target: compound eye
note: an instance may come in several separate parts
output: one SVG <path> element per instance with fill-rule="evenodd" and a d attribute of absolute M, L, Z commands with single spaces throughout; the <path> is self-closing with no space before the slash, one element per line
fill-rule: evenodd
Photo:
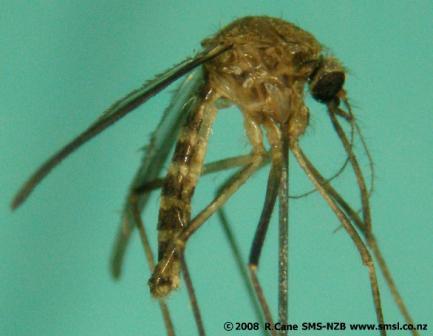
<path fill-rule="evenodd" d="M 320 102 L 325 103 L 330 101 L 335 98 L 338 93 L 342 88 L 345 80 L 345 73 L 343 68 L 334 58 L 328 58 L 323 60 L 323 61 L 319 67 L 315 72 L 311 78 L 309 86 L 312 94 L 313 98 Z"/>

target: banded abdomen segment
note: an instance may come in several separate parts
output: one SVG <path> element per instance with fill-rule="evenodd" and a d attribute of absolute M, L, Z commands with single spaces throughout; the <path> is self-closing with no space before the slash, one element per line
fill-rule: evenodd
<path fill-rule="evenodd" d="M 158 225 L 158 264 L 149 282 L 152 294 L 158 298 L 166 295 L 179 284 L 180 260 L 175 251 L 168 251 L 170 244 L 175 241 L 177 234 L 189 223 L 191 215 L 191 200 L 202 169 L 211 127 L 217 110 L 214 105 L 215 98 L 212 90 L 205 90 L 201 97 L 191 110 L 181 130 L 170 166 L 162 188 Z M 163 259 L 171 253 L 175 254 L 171 256 L 172 260 L 166 267 Z"/>

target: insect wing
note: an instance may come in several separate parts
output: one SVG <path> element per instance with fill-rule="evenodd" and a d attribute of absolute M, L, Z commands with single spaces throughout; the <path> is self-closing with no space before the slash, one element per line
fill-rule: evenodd
<path fill-rule="evenodd" d="M 101 117 L 99 118 L 84 131 L 40 166 L 37 170 L 25 183 L 18 192 L 14 198 L 11 205 L 12 209 L 16 208 L 24 202 L 33 190 L 45 177 L 55 167 L 65 158 L 85 143 L 130 112 L 150 98 L 155 95 L 173 82 L 200 65 L 222 53 L 230 47 L 220 45 L 210 49 L 206 49 L 192 58 L 186 60 L 171 68 L 154 79 L 145 83 L 142 87 L 133 91 L 119 100 L 103 113 Z"/>

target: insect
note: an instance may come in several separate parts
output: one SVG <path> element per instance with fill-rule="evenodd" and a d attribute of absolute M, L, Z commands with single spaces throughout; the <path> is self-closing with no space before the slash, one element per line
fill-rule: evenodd
<path fill-rule="evenodd" d="M 87 129 L 44 163 L 22 187 L 12 202 L 12 209 L 20 206 L 34 189 L 50 171 L 75 150 L 179 78 L 187 74 L 187 78 L 175 95 L 154 134 L 131 187 L 123 213 L 123 224 L 119 234 L 115 251 L 112 270 L 114 276 L 119 277 L 124 252 L 133 229 L 138 228 L 152 273 L 149 283 L 151 294 L 159 300 L 168 335 L 175 334 L 165 299 L 179 285 L 182 272 L 191 299 L 199 332 L 204 335 L 204 329 L 184 255 L 188 240 L 209 217 L 218 212 L 236 191 L 256 172 L 266 164 L 270 165 L 265 201 L 252 244 L 248 265 L 248 274 L 265 320 L 272 325 L 275 320 L 288 325 L 287 251 L 288 209 L 288 164 L 290 152 L 332 210 L 351 239 L 367 269 L 378 323 L 384 323 L 374 257 L 407 323 L 413 322 L 395 286 L 372 232 L 372 224 L 369 206 L 369 191 L 357 158 L 352 149 L 352 141 L 340 124 L 340 120 L 350 125 L 353 131 L 360 133 L 343 86 L 346 75 L 345 69 L 336 58 L 324 54 L 322 46 L 312 35 L 283 20 L 267 17 L 246 17 L 235 21 L 210 38 L 201 42 L 204 50 L 195 56 L 180 63 L 116 102 Z M 305 87 L 309 88 L 311 96 L 326 107 L 328 115 L 347 155 L 349 164 L 356 175 L 362 206 L 361 215 L 349 205 L 302 151 L 299 141 L 308 125 L 309 113 L 304 101 Z M 245 132 L 252 149 L 250 154 L 205 164 L 205 155 L 212 125 L 219 110 L 232 104 L 238 107 L 244 119 Z M 279 290 L 278 319 L 274 319 L 259 279 L 257 271 L 267 230 L 277 199 L 279 207 Z M 201 175 L 234 167 L 240 167 L 218 191 L 216 197 L 196 215 L 192 217 L 191 200 Z M 158 254 L 156 265 L 140 215 L 147 203 L 150 191 L 161 187 L 161 199 L 158 220 Z M 175 141 L 174 134 L 178 134 L 173 156 L 166 175 L 160 179 L 160 173 Z"/>

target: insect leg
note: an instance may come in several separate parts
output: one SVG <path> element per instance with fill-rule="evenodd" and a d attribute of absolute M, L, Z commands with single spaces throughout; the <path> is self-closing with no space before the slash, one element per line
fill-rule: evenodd
<path fill-rule="evenodd" d="M 250 252 L 249 260 L 249 264 L 250 268 L 257 268 L 267 230 L 272 214 L 278 193 L 281 175 L 281 160 L 273 160 L 270 172 L 268 177 L 266 194 L 264 204 L 257 228 L 254 237 Z"/>
<path fill-rule="evenodd" d="M 138 206 L 136 197 L 131 197 L 131 202 L 130 200 L 132 215 L 134 218 L 145 252 L 149 267 L 152 271 L 155 267 L 154 263 L 154 259 L 153 255 L 144 225 L 143 224 Z M 163 318 L 167 333 L 167 336 L 175 336 L 173 324 L 171 318 L 168 307 L 164 300 L 159 300 L 159 304 L 160 308 Z"/>
<path fill-rule="evenodd" d="M 413 324 L 413 321 L 408 310 L 405 305 L 403 300 L 397 289 L 394 281 L 383 257 L 377 242 L 372 233 L 370 209 L 368 200 L 372 187 L 368 191 L 367 189 L 364 178 L 357 159 L 350 147 L 346 136 L 338 121 L 335 117 L 334 112 L 342 111 L 335 102 L 331 102 L 328 106 L 328 113 L 331 119 L 331 121 L 350 159 L 351 164 L 355 173 L 361 196 L 364 225 L 362 232 L 366 236 L 367 243 L 372 250 L 395 301 L 407 323 Z M 370 163 L 370 168 L 374 175 L 374 172 L 371 157 L 361 133 L 358 127 L 357 129 Z M 350 106 L 346 99 L 344 102 L 351 115 Z"/>
<path fill-rule="evenodd" d="M 257 226 L 250 253 L 248 266 L 252 283 L 264 315 L 267 322 L 273 324 L 272 315 L 259 280 L 257 276 L 257 268 L 262 248 L 269 224 L 276 200 L 278 194 L 281 177 L 281 158 L 277 160 L 279 153 L 274 150 L 272 164 L 268 179 L 265 199 L 258 226 Z"/>
<path fill-rule="evenodd" d="M 225 170 L 230 169 L 236 167 L 244 166 L 250 163 L 254 158 L 254 154 L 249 154 L 245 155 L 236 156 L 208 163 L 204 165 L 202 170 L 201 175 L 202 176 Z M 149 192 L 160 188 L 163 186 L 165 178 L 158 178 L 146 182 L 142 184 L 135 188 L 134 192 L 140 194 Z M 265 157 L 266 163 L 266 164 L 268 159 L 269 158 Z"/>
<path fill-rule="evenodd" d="M 336 114 L 339 109 L 338 106 L 338 102 L 333 101 L 328 104 L 328 114 L 331 120 L 333 126 L 337 134 L 341 141 L 346 152 L 349 157 L 359 188 L 361 196 L 362 211 L 363 215 L 363 219 L 365 226 L 364 232 L 368 242 L 371 232 L 371 218 L 369 202 L 369 192 L 366 186 L 364 178 L 358 161 L 347 138 L 345 133 L 338 121 L 336 117 Z"/>
<path fill-rule="evenodd" d="M 349 123 L 350 121 L 350 147 L 353 148 L 354 144 L 355 133 L 355 129 L 357 130 L 362 142 L 364 146 L 365 144 L 354 119 L 354 118 L 350 112 L 348 117 L 344 117 Z M 350 161 L 350 159 L 348 155 L 347 155 L 343 163 L 337 171 L 338 172 L 334 173 L 331 177 L 327 178 L 326 177 L 325 183 L 329 183 L 341 175 L 348 165 Z M 307 196 L 316 192 L 318 191 L 314 188 L 310 190 L 309 191 L 294 195 L 289 195 L 290 200 L 291 199 L 299 199 Z M 372 191 L 372 187 L 370 187 L 369 193 L 370 195 Z M 370 158 L 369 154 L 368 152 L 368 155 Z"/>
<path fill-rule="evenodd" d="M 198 331 L 199 336 L 205 336 L 204 326 L 199 307 L 197 299 L 188 267 L 186 262 L 184 252 L 180 256 L 181 267 L 183 276 L 187 289 L 189 298 L 192 308 L 194 317 Z"/>
<path fill-rule="evenodd" d="M 359 252 L 364 265 L 368 268 L 370 281 L 377 319 L 379 324 L 384 324 L 383 314 L 381 306 L 379 290 L 374 264 L 371 256 L 366 246 L 344 212 L 340 209 L 335 201 L 325 188 L 321 185 L 320 181 L 310 168 L 305 159 L 305 157 L 297 142 L 296 142 L 291 145 L 291 149 L 302 169 L 304 170 L 308 177 L 313 183 L 329 206 L 337 217 L 354 243 Z M 386 335 L 386 331 L 381 329 L 381 336 Z"/>
<path fill-rule="evenodd" d="M 277 194 L 279 199 L 279 256 L 278 263 L 279 267 L 278 296 L 278 309 L 279 321 L 284 325 L 288 323 L 288 198 L 288 145 L 289 141 L 288 134 L 289 120 L 277 124 L 272 120 L 266 120 L 263 124 L 266 130 L 267 134 L 272 150 L 272 167 L 269 177 L 264 207 L 256 233 L 253 244 L 250 257 L 250 262 L 251 278 L 260 295 L 258 296 L 264 310 L 265 316 L 270 322 L 271 316 L 267 306 L 265 298 L 260 288 L 256 272 L 259 258 L 275 202 Z M 286 335 L 288 331 L 284 330 L 279 334 Z"/>
<path fill-rule="evenodd" d="M 281 142 L 280 146 L 281 168 L 279 191 L 279 271 L 279 304 L 279 321 L 284 325 L 288 324 L 288 240 L 289 236 L 288 225 L 288 198 L 289 194 L 288 177 L 288 169 L 289 159 L 288 154 L 289 142 L 289 138 L 283 135 L 289 134 L 288 130 L 289 120 L 281 124 Z M 284 330 L 279 334 L 283 335 L 287 335 L 287 330 Z"/>
<path fill-rule="evenodd" d="M 250 154 L 237 156 L 208 163 L 204 166 L 203 170 L 202 175 L 205 175 L 236 167 L 241 167 L 251 163 L 255 159 L 256 153 L 252 153 Z M 268 163 L 270 158 L 268 152 L 265 152 L 262 154 L 263 158 L 263 164 Z"/>
<path fill-rule="evenodd" d="M 395 302 L 404 318 L 407 324 L 415 325 L 411 316 L 398 290 L 384 258 L 381 252 L 374 235 L 370 233 L 368 244 L 372 250 L 387 284 L 387 285 L 390 290 Z M 416 336 L 420 334 L 415 330 L 412 330 L 412 335 Z"/>
<path fill-rule="evenodd" d="M 350 206 L 332 186 L 324 181 L 324 179 L 305 156 L 306 163 L 318 179 L 322 185 L 347 215 L 359 229 L 366 239 L 368 245 L 372 251 L 382 273 L 394 299 L 398 307 L 406 322 L 406 323 L 414 325 L 413 320 L 398 290 L 384 258 L 379 247 L 376 239 L 371 231 L 367 236 L 367 227 L 363 221 L 360 218 L 357 212 L 350 207 Z M 418 335 L 417 330 L 412 330 L 412 335 Z"/>
<path fill-rule="evenodd" d="M 240 187 L 263 163 L 263 154 L 258 153 L 252 162 L 236 173 L 232 177 L 212 202 L 203 210 L 186 226 L 181 230 L 175 238 L 171 240 L 166 249 L 164 254 L 157 264 L 154 272 L 149 281 L 151 288 L 159 283 L 161 279 L 165 279 L 170 274 L 173 264 L 181 253 L 183 253 L 184 248 L 187 241 L 192 234 L 214 213 L 228 200 L 233 193 L 237 191 Z M 163 294 L 167 296 L 168 292 Z"/>
<path fill-rule="evenodd" d="M 369 196 L 371 195 L 374 189 L 375 176 L 375 172 L 373 160 L 361 130 L 356 120 L 353 115 L 352 111 L 351 106 L 346 95 L 345 96 L 345 92 L 343 92 L 342 99 L 343 104 L 347 108 L 348 112 L 347 112 L 351 117 L 351 122 L 354 126 L 356 131 L 357 132 L 361 142 L 364 151 L 368 159 L 369 167 L 370 171 L 371 179 L 369 190 Z M 340 107 L 338 110 L 342 111 L 341 110 Z"/>
<path fill-rule="evenodd" d="M 255 256 L 250 257 L 249 268 L 251 283 L 249 282 L 248 275 L 245 271 L 243 263 L 241 259 L 239 250 L 229 227 L 228 222 L 222 208 L 218 212 L 221 221 L 226 235 L 228 239 L 242 276 L 245 281 L 246 285 L 251 297 L 254 301 L 254 306 L 257 307 L 257 303 L 254 299 L 252 292 L 254 290 L 256 296 L 259 301 L 261 308 L 267 322 L 272 324 L 272 318 L 271 313 L 261 286 L 256 274 L 256 267 L 266 230 L 275 202 L 278 189 L 279 176 L 278 175 L 279 170 L 276 164 L 273 163 L 268 181 L 268 190 L 263 211 L 253 244 L 251 255 Z M 220 195 L 226 184 L 217 191 Z M 264 230 L 264 234 L 258 234 L 258 232 L 262 232 Z M 251 263 L 252 258 L 255 260 Z"/>
<path fill-rule="evenodd" d="M 272 326 L 273 324 L 272 314 L 271 312 L 264 293 L 263 289 L 257 276 L 257 274 L 256 270 L 249 267 L 251 283 L 252 283 L 255 293 L 258 299 L 265 319 L 268 324 L 269 322 Z M 276 331 L 272 329 L 271 330 L 271 335 L 274 336 L 276 335 Z"/>
<path fill-rule="evenodd" d="M 227 216 L 225 212 L 222 206 L 218 211 L 217 216 L 218 214 L 219 219 L 233 255 L 236 264 L 246 289 L 255 313 L 257 319 L 261 325 L 265 325 L 264 324 L 262 309 L 258 302 L 246 267 L 239 248 L 239 245 L 233 232 Z"/>
<path fill-rule="evenodd" d="M 371 233 L 369 245 L 377 261 L 382 273 L 393 296 L 396 303 L 405 319 L 406 323 L 414 325 L 414 323 L 406 306 L 401 296 L 398 291 L 394 281 L 380 250 L 373 233 Z M 330 184 L 325 184 L 323 178 L 306 157 L 306 162 L 312 171 L 317 177 L 326 190 L 339 205 L 346 214 L 355 224 L 364 235 L 365 230 L 365 226 L 358 214 L 341 196 Z M 411 331 L 414 336 L 419 335 L 415 329 Z"/>

